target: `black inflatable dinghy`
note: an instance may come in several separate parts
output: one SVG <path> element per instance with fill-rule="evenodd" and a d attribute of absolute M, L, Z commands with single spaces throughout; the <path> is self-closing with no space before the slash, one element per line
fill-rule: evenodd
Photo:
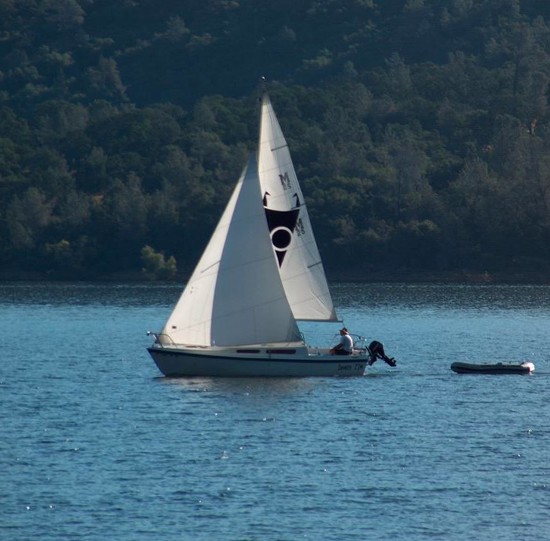
<path fill-rule="evenodd" d="M 456 362 L 452 363 L 451 368 L 454 372 L 461 374 L 528 374 L 534 371 L 535 368 L 533 363 L 525 361 L 520 364 L 507 364 L 503 363 L 487 364 L 479 364 L 460 362 Z"/>

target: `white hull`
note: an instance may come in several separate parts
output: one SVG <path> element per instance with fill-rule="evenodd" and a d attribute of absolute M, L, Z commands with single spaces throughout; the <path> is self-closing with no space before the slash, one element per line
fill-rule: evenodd
<path fill-rule="evenodd" d="M 282 348 L 261 346 L 257 348 L 179 348 L 154 345 L 148 350 L 160 371 L 166 376 L 175 377 L 188 377 L 192 376 L 209 377 L 337 377 L 364 376 L 367 358 L 363 352 L 348 356 L 331 355 L 324 351 L 310 350 L 302 346 L 295 348 Z"/>

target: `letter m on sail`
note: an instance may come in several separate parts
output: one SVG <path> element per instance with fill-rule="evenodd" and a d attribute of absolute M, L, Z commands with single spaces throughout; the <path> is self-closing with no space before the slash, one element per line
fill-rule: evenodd
<path fill-rule="evenodd" d="M 291 188 L 291 184 L 289 176 L 287 172 L 283 173 L 285 174 L 279 174 L 279 178 L 283 187 L 284 190 L 290 189 Z"/>

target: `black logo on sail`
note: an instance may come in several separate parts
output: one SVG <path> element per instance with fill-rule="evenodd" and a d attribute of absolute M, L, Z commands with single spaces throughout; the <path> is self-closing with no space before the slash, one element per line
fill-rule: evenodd
<path fill-rule="evenodd" d="M 267 197 L 269 194 L 267 191 L 264 195 L 263 200 L 268 226 L 270 233 L 273 246 L 278 260 L 279 266 L 282 266 L 286 253 L 292 241 L 293 234 L 297 225 L 299 213 L 299 198 L 296 196 L 298 206 L 296 208 L 286 211 L 275 210 L 267 208 Z"/>
<path fill-rule="evenodd" d="M 291 189 L 291 183 L 290 178 L 287 171 L 283 175 L 279 174 L 279 178 L 282 186 L 284 190 Z"/>

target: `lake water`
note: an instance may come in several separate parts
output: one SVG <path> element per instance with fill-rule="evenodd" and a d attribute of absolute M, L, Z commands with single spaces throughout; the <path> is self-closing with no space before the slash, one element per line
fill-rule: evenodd
<path fill-rule="evenodd" d="M 378 362 L 365 377 L 349 379 L 169 379 L 161 377 L 145 349 L 150 342 L 146 330 L 159 330 L 179 295 L 179 288 L 169 285 L 121 285 L 0 283 L 1 358 L 0 367 L 0 540 L 5 541 L 41 540 L 137 541 L 226 540 L 232 541 L 367 540 L 415 541 L 420 540 L 540 540 L 550 538 L 550 286 L 385 285 L 333 285 L 334 302 L 349 329 L 385 343 L 387 352 L 399 360 L 396 370 Z M 452 361 L 517 361 L 531 359 L 537 367 L 534 375 L 480 376 L 454 374 L 449 368 Z M 327 335 L 306 328 L 315 340 L 333 340 L 337 327 Z"/>

